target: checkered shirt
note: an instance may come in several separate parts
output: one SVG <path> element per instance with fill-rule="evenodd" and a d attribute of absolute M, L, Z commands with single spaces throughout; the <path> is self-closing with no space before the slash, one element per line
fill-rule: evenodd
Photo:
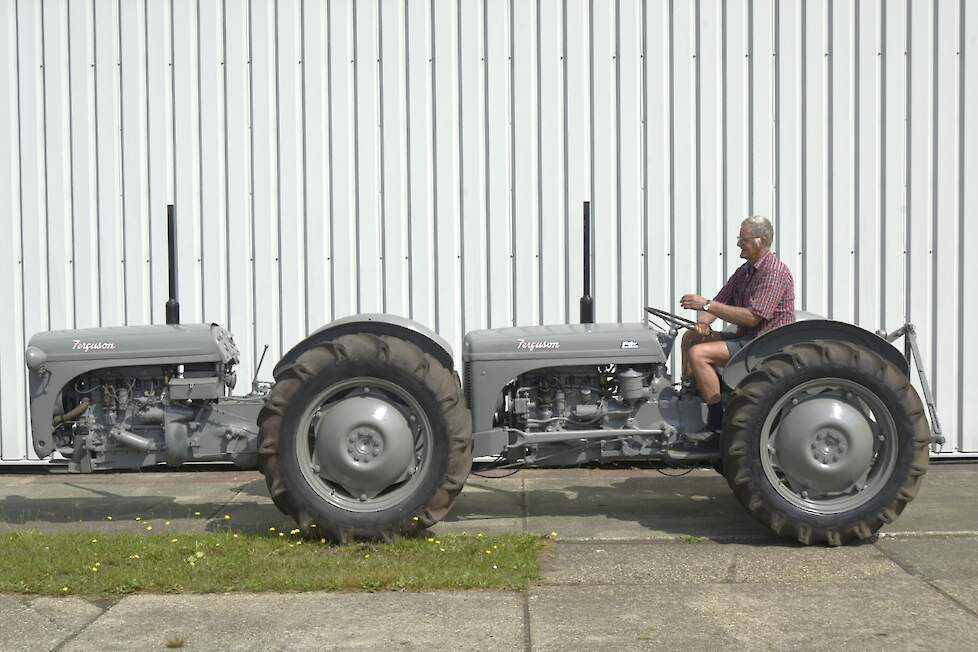
<path fill-rule="evenodd" d="M 795 321 L 794 295 L 793 277 L 787 265 L 772 253 L 768 253 L 754 264 L 747 262 L 738 268 L 715 297 L 715 301 L 728 305 L 747 308 L 762 321 L 754 328 L 738 326 L 737 337 L 754 338 L 776 328 Z"/>

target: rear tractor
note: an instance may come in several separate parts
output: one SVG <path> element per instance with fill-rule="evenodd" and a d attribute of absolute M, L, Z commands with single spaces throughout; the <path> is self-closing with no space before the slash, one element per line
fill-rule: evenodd
<path fill-rule="evenodd" d="M 674 381 L 667 365 L 678 334 L 694 322 L 661 309 L 647 308 L 644 322 L 593 324 L 589 263 L 585 264 L 581 323 L 479 330 L 467 333 L 459 365 L 446 341 L 423 325 L 393 315 L 358 315 L 331 322 L 293 347 L 273 368 L 274 382 L 254 382 L 248 395 L 233 396 L 239 352 L 230 333 L 215 324 L 181 325 L 175 296 L 174 229 L 170 210 L 170 298 L 165 325 L 52 331 L 35 334 L 26 350 L 33 440 L 36 453 L 73 472 L 129 469 L 203 461 L 224 461 L 263 472 L 273 501 L 307 535 L 336 541 L 387 539 L 427 528 L 446 516 L 477 458 L 489 468 L 563 467 L 594 463 L 637 463 L 668 466 L 708 465 L 720 471 L 745 509 L 779 535 L 808 544 L 837 545 L 868 538 L 898 517 L 917 492 L 927 467 L 929 447 L 943 442 L 911 324 L 888 335 L 801 313 L 797 322 L 768 332 L 745 346 L 721 372 L 726 417 L 720 435 L 703 438 L 705 407 L 694 388 Z M 927 406 L 910 384 L 910 360 L 915 360 Z M 588 207 L 585 203 L 585 261 L 589 247 Z M 901 336 L 907 343 L 902 354 L 891 343 Z"/>

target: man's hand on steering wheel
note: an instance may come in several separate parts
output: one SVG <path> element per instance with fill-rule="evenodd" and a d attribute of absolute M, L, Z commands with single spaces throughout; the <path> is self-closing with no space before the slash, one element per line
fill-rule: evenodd
<path fill-rule="evenodd" d="M 693 294 L 686 294 L 681 299 L 680 304 L 683 308 L 691 310 L 702 310 L 705 305 L 709 303 L 709 299 L 699 295 Z"/>

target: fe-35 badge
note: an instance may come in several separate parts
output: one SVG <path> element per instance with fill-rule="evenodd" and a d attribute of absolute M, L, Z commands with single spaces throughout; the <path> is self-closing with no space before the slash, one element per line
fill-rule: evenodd
<path fill-rule="evenodd" d="M 631 349 L 639 349 L 639 342 L 632 340 L 623 340 L 620 347 L 622 350 Z"/>

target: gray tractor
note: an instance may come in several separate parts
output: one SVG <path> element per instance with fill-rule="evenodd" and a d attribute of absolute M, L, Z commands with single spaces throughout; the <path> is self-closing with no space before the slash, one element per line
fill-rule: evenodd
<path fill-rule="evenodd" d="M 643 323 L 593 324 L 591 316 L 588 207 L 585 203 L 585 295 L 581 301 L 581 323 L 471 331 L 465 337 L 460 366 L 444 339 L 420 324 L 392 315 L 359 315 L 334 321 L 297 344 L 274 366 L 274 383 L 254 381 L 247 396 L 231 396 L 239 354 L 231 334 L 216 324 L 181 325 L 175 296 L 174 219 L 169 207 L 170 291 L 166 325 L 66 330 L 35 334 L 26 348 L 34 451 L 72 472 L 174 466 L 193 461 L 224 461 L 263 472 L 273 501 L 308 536 L 340 541 L 385 539 L 425 529 L 446 516 L 477 459 L 487 468 L 560 467 L 588 464 L 707 465 L 719 470 L 748 512 L 779 535 L 805 543 L 841 544 L 869 538 L 899 515 L 916 494 L 927 467 L 929 446 L 943 442 L 911 325 L 887 335 L 808 315 L 749 342 L 722 371 L 726 420 L 719 436 L 703 437 L 705 407 L 694 388 L 675 382 L 666 366 L 678 334 L 694 322 L 652 307 Z M 915 360 L 931 418 L 910 382 L 910 359 Z M 907 346 L 902 354 L 891 343 L 903 335 Z"/>

